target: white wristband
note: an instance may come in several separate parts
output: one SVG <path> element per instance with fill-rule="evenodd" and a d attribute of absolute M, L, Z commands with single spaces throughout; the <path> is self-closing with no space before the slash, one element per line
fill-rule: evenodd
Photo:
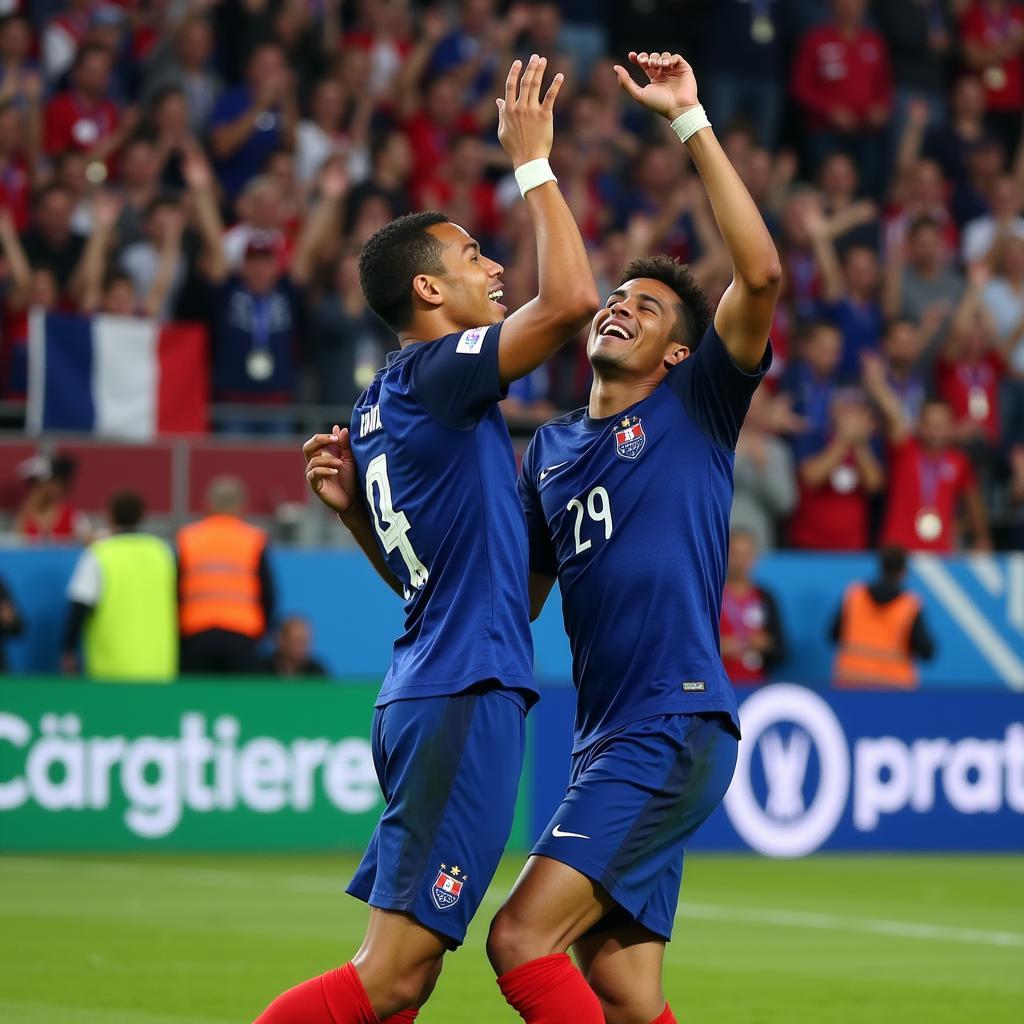
<path fill-rule="evenodd" d="M 692 135 L 703 128 L 711 127 L 711 123 L 706 114 L 704 107 L 699 104 L 686 111 L 671 122 L 671 127 L 683 143 L 687 142 Z"/>
<path fill-rule="evenodd" d="M 527 192 L 547 182 L 558 181 L 550 166 L 548 159 L 540 158 L 528 162 L 515 169 L 514 174 L 522 196 L 526 196 Z"/>

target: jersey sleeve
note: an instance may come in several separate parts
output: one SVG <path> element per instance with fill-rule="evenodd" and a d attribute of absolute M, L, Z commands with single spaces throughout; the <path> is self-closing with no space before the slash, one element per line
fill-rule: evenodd
<path fill-rule="evenodd" d="M 743 370 L 733 361 L 712 323 L 694 353 L 670 371 L 666 379 L 669 386 L 681 401 L 690 417 L 713 442 L 731 451 L 735 449 L 736 442 L 752 396 L 773 363 L 770 341 L 759 367 L 752 373 Z"/>
<path fill-rule="evenodd" d="M 529 563 L 531 571 L 552 577 L 557 576 L 557 559 L 551 534 L 545 518 L 537 487 L 537 479 L 534 454 L 536 449 L 532 440 L 523 457 L 518 484 L 519 494 L 526 518 L 529 549 Z"/>
<path fill-rule="evenodd" d="M 505 397 L 506 391 L 500 380 L 498 358 L 501 323 L 488 327 L 477 327 L 459 334 L 453 334 L 424 345 L 411 366 L 413 388 L 417 399 L 424 409 L 441 422 L 458 429 L 467 429 L 475 425 L 488 408 Z"/>

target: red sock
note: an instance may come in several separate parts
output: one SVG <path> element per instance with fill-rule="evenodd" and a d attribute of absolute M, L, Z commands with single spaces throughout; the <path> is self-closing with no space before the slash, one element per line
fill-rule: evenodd
<path fill-rule="evenodd" d="M 678 1024 L 678 1023 L 667 1003 L 663 1011 L 651 1024 Z"/>
<path fill-rule="evenodd" d="M 272 1002 L 254 1024 L 380 1024 L 354 966 L 350 963 L 309 980 L 283 993 Z"/>
<path fill-rule="evenodd" d="M 418 1009 L 409 1008 L 382 1021 L 381 1024 L 412 1024 L 418 1014 Z"/>
<path fill-rule="evenodd" d="M 498 978 L 498 984 L 507 1001 L 520 1015 L 527 1024 L 564 1024 L 568 1021 L 578 1024 L 604 1024 L 604 1015 L 599 1000 L 568 955 L 563 953 L 542 957 L 526 963 Z"/>

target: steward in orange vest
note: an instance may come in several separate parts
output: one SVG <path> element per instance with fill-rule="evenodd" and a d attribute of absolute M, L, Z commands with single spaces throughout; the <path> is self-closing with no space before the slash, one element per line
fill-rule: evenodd
<path fill-rule="evenodd" d="M 182 672 L 234 673 L 260 671 L 259 641 L 264 636 L 273 613 L 274 589 L 267 560 L 267 535 L 241 518 L 246 498 L 244 486 L 237 478 L 221 477 L 212 481 L 206 498 L 211 515 L 180 530 L 177 538 L 180 630 L 182 641 Z"/>
<path fill-rule="evenodd" d="M 906 553 L 900 548 L 885 548 L 881 554 L 882 577 L 873 584 L 854 583 L 847 588 L 841 609 L 833 625 L 832 638 L 838 644 L 833 674 L 835 685 L 844 688 L 879 688 L 914 689 L 918 682 L 915 658 L 928 660 L 934 655 L 934 644 L 924 624 L 919 597 L 902 589 L 906 568 Z"/>

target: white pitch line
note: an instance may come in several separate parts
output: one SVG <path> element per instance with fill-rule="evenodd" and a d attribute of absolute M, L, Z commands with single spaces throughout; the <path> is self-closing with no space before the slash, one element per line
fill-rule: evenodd
<path fill-rule="evenodd" d="M 742 924 L 798 928 L 822 931 L 855 932 L 909 939 L 1016 948 L 1024 948 L 1024 932 L 1015 932 L 823 913 L 791 911 L 777 908 L 746 908 L 715 904 L 686 902 L 676 912 L 676 920 L 696 919 L 724 921 Z M 300 875 L 284 876 L 266 872 L 220 871 L 203 868 L 147 866 L 138 863 L 68 858 L 50 860 L 16 856 L 0 856 L 0 876 L 5 869 L 42 874 L 73 869 L 79 873 L 118 881 L 126 876 L 150 877 L 156 867 L 164 878 L 169 876 L 194 884 L 230 888 L 256 888 L 320 894 L 342 894 L 345 881 L 343 874 L 336 879 L 325 876 Z M 508 893 L 501 887 L 492 884 L 482 902 L 484 906 L 500 906 Z"/>
<path fill-rule="evenodd" d="M 1024 948 L 1024 933 L 928 924 L 924 923 L 807 912 L 797 912 L 778 909 L 741 908 L 699 903 L 688 903 L 678 908 L 676 920 L 691 918 L 829 931 L 856 932 L 893 937 L 974 945 Z"/>

